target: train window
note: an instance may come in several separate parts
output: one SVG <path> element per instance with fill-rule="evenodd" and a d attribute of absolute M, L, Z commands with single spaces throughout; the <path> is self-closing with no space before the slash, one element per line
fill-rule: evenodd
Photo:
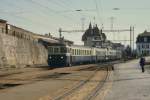
<path fill-rule="evenodd" d="M 76 50 L 74 48 L 74 55 L 76 55 Z"/>
<path fill-rule="evenodd" d="M 80 50 L 81 51 L 79 48 L 79 55 L 81 54 Z"/>
<path fill-rule="evenodd" d="M 80 56 L 81 54 L 81 49 L 80 51 Z"/>
<path fill-rule="evenodd" d="M 75 55 L 75 51 L 76 50 L 72 49 L 72 54 Z"/>
<path fill-rule="evenodd" d="M 79 50 L 79 54 L 77 55 L 80 55 L 80 48 Z"/>
<path fill-rule="evenodd" d="M 77 49 L 74 50 L 76 51 L 75 55 L 77 55 Z"/>
<path fill-rule="evenodd" d="M 59 53 L 59 48 L 54 48 L 54 53 Z"/>
<path fill-rule="evenodd" d="M 74 48 L 74 55 L 76 55 L 76 50 Z"/>
<path fill-rule="evenodd" d="M 76 48 L 76 56 L 78 54 L 78 50 Z"/>
<path fill-rule="evenodd" d="M 72 48 L 71 52 L 73 56 L 74 54 L 74 50 Z"/>
<path fill-rule="evenodd" d="M 70 53 L 72 53 L 72 49 L 70 47 L 69 52 Z"/>
<path fill-rule="evenodd" d="M 48 53 L 53 53 L 53 48 L 51 47 L 48 48 Z"/>
<path fill-rule="evenodd" d="M 74 49 L 74 55 L 76 55 L 76 49 Z"/>
<path fill-rule="evenodd" d="M 70 53 L 70 49 L 68 47 L 67 49 L 67 53 Z"/>
<path fill-rule="evenodd" d="M 66 53 L 67 52 L 67 48 L 63 47 L 61 47 L 60 50 L 61 53 Z"/>

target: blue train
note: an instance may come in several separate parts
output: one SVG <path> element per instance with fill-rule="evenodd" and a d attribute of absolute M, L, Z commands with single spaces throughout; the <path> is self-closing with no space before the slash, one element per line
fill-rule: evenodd
<path fill-rule="evenodd" d="M 121 58 L 121 51 L 117 50 L 114 50 L 106 48 L 87 47 L 86 46 L 74 45 L 70 46 L 62 44 L 56 44 L 58 45 L 54 45 L 48 46 L 48 65 L 51 66 L 70 66 L 80 64 L 95 63 L 99 63 L 101 62 L 119 59 Z"/>

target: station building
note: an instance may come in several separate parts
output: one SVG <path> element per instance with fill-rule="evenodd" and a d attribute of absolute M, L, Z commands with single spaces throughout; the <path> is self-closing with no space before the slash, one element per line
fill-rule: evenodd
<path fill-rule="evenodd" d="M 137 51 L 138 56 L 142 56 L 140 55 L 146 56 L 150 55 L 150 32 L 147 32 L 146 29 L 143 33 L 139 34 L 136 41 Z"/>
<path fill-rule="evenodd" d="M 123 51 L 124 49 L 124 45 L 123 45 L 120 43 L 114 43 L 106 39 L 108 38 L 106 37 L 105 33 L 101 32 L 103 31 L 98 29 L 100 28 L 96 27 L 98 26 L 96 25 L 92 27 L 91 23 L 90 22 L 89 27 L 85 32 L 82 37 L 82 41 L 84 42 L 84 46 L 96 47 L 103 48 L 115 49 Z"/>
<path fill-rule="evenodd" d="M 106 43 L 106 36 L 103 32 L 102 34 L 102 30 L 98 30 L 100 29 L 96 26 L 98 25 L 96 25 L 92 27 L 91 22 L 89 26 L 89 27 L 85 32 L 82 37 L 82 41 L 84 42 L 84 46 L 97 47 L 102 47 L 109 44 L 109 42 Z"/>

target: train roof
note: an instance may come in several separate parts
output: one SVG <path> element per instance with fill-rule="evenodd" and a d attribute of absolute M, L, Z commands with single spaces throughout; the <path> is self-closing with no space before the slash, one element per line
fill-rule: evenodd
<path fill-rule="evenodd" d="M 71 47 L 77 47 L 84 48 L 82 47 L 87 48 L 93 48 L 89 46 L 79 45 L 71 45 Z"/>
<path fill-rule="evenodd" d="M 79 48 L 83 48 L 92 49 L 90 48 L 97 49 L 103 49 L 103 50 L 108 48 L 103 48 L 93 47 L 81 45 L 73 45 L 70 47 Z"/>
<path fill-rule="evenodd" d="M 102 48 L 97 47 L 93 47 L 81 45 L 68 45 L 60 43 L 54 43 L 48 46 L 61 46 L 74 48 L 78 48 L 91 49 L 91 48 L 96 49 L 98 49 L 107 50 L 105 49 L 110 50 L 116 50 L 114 49 Z"/>

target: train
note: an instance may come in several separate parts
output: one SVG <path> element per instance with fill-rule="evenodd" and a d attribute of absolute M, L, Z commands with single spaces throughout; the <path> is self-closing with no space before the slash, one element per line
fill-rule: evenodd
<path fill-rule="evenodd" d="M 105 62 L 108 61 L 116 60 L 121 58 L 121 52 L 120 50 L 116 50 L 107 48 L 89 47 L 80 45 L 71 45 L 71 46 L 63 44 L 58 44 L 56 45 L 57 44 L 48 46 L 48 65 L 51 66 L 70 66 L 82 64 L 99 63 Z"/>

